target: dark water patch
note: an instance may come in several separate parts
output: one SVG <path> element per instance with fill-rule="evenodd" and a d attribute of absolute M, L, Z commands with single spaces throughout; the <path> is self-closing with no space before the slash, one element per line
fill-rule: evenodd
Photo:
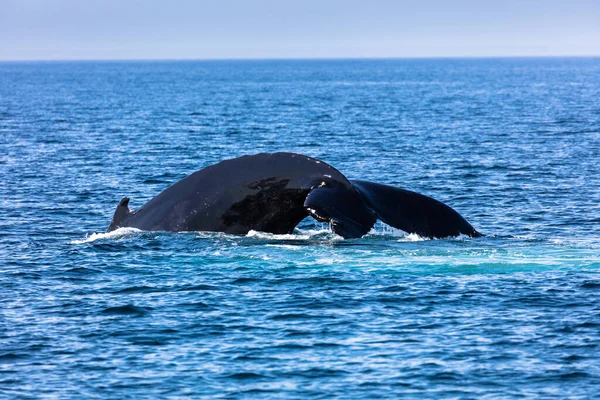
<path fill-rule="evenodd" d="M 448 384 L 453 383 L 460 382 L 464 380 L 464 375 L 452 372 L 441 372 L 430 375 L 426 378 L 433 383 L 444 383 Z"/>
<path fill-rule="evenodd" d="M 250 388 L 252 389 L 242 390 L 238 392 L 238 393 L 242 395 L 246 395 L 246 394 L 254 397 L 256 395 L 260 395 L 262 394 L 269 395 L 270 393 L 271 397 L 273 393 L 276 393 L 280 391 L 277 389 L 257 388 Z"/>
<path fill-rule="evenodd" d="M 212 308 L 211 306 L 206 303 L 201 301 L 196 301 L 198 302 L 190 302 L 178 304 L 178 307 L 183 307 L 187 308 L 200 310 L 204 310 Z"/>
<path fill-rule="evenodd" d="M 309 337 L 313 335 L 313 333 L 309 331 L 300 330 L 296 329 L 287 329 L 285 332 L 284 336 L 288 338 L 302 338 Z"/>
<path fill-rule="evenodd" d="M 583 323 L 575 325 L 574 327 L 577 328 L 584 328 L 584 329 L 588 328 L 592 329 L 596 329 L 600 328 L 600 322 L 594 322 L 588 321 Z"/>
<path fill-rule="evenodd" d="M 312 346 L 316 348 L 328 348 L 339 347 L 343 345 L 337 343 L 323 342 L 316 342 L 318 343 L 314 343 Z"/>
<path fill-rule="evenodd" d="M 558 375 L 557 377 L 558 379 L 570 381 L 571 380 L 578 380 L 592 377 L 594 376 L 590 374 L 582 371 L 572 371 L 574 372 L 563 373 Z M 599 378 L 600 380 L 600 377 L 596 377 Z"/>
<path fill-rule="evenodd" d="M 314 314 L 296 313 L 287 313 L 283 314 L 278 314 L 270 316 L 269 319 L 277 321 L 279 320 L 284 321 L 302 320 L 309 319 L 335 319 L 335 316 L 323 315 Z"/>
<path fill-rule="evenodd" d="M 409 289 L 407 286 L 401 285 L 394 285 L 382 289 L 381 291 L 386 292 L 403 292 Z"/>
<path fill-rule="evenodd" d="M 282 106 L 291 107 L 301 107 L 301 104 L 292 102 L 282 101 L 284 102 L 280 102 L 278 105 Z"/>
<path fill-rule="evenodd" d="M 247 277 L 241 277 L 236 279 L 231 282 L 233 284 L 242 285 L 254 283 L 263 281 L 259 278 Z"/>
<path fill-rule="evenodd" d="M 600 290 L 600 282 L 590 281 L 586 282 L 585 282 L 579 286 L 583 289 L 594 290 Z"/>
<path fill-rule="evenodd" d="M 511 299 L 502 300 L 502 303 L 507 307 L 520 305 L 525 306 L 545 307 L 552 308 L 562 308 L 565 304 L 561 301 L 552 296 L 544 297 L 534 293 L 531 293 L 529 296 L 525 297 L 509 298 Z"/>
<path fill-rule="evenodd" d="M 36 280 L 42 279 L 43 275 L 42 273 L 34 272 L 24 272 L 18 271 L 20 272 L 13 272 L 11 275 L 16 278 L 20 278 Z M 20 263 L 16 263 L 13 265 L 19 266 L 22 264 Z"/>
<path fill-rule="evenodd" d="M 139 293 L 147 293 L 164 292 L 168 291 L 168 289 L 149 286 L 131 286 L 133 287 L 128 287 L 121 289 L 112 291 L 108 291 L 111 293 L 118 294 L 127 294 L 132 293 L 130 294 Z"/>
<path fill-rule="evenodd" d="M 312 379 L 339 377 L 338 378 L 346 376 L 350 374 L 348 371 L 340 369 L 328 368 L 316 367 L 308 369 L 299 371 L 295 371 L 290 374 Z"/>
<path fill-rule="evenodd" d="M 261 354 L 244 354 L 233 357 L 233 360 L 242 362 L 247 361 L 252 362 L 275 361 L 277 360 L 273 357 L 268 357 Z"/>
<path fill-rule="evenodd" d="M 374 298 L 371 300 L 386 304 L 388 303 L 391 304 L 414 303 L 423 301 L 423 299 L 421 298 L 417 298 L 410 296 L 395 297 L 385 296 L 378 296 Z"/>
<path fill-rule="evenodd" d="M 11 363 L 23 361 L 29 359 L 31 356 L 28 354 L 9 352 L 8 353 L 4 353 L 0 354 L 0 364 L 4 364 L 6 363 L 11 364 Z"/>
<path fill-rule="evenodd" d="M 150 309 L 145 307 L 140 307 L 129 304 L 128 305 L 111 307 L 102 310 L 102 314 L 115 315 L 126 315 L 139 316 L 143 316 L 147 315 L 150 311 Z"/>
<path fill-rule="evenodd" d="M 128 338 L 128 340 L 132 345 L 141 346 L 161 346 L 169 344 L 169 340 L 164 338 L 150 337 L 132 337 Z"/>
<path fill-rule="evenodd" d="M 145 184 L 165 184 L 170 182 L 168 181 L 163 180 L 159 179 L 153 179 L 149 178 L 151 179 L 146 179 L 142 182 Z"/>
<path fill-rule="evenodd" d="M 588 357 L 580 355 L 570 355 L 565 357 L 564 358 L 563 356 L 562 361 L 569 363 L 584 361 L 588 359 Z"/>
<path fill-rule="evenodd" d="M 73 274 L 89 275 L 102 273 L 103 271 L 101 270 L 89 267 L 73 267 L 66 270 L 65 271 L 66 273 Z"/>
<path fill-rule="evenodd" d="M 252 372 L 239 372 L 237 373 L 236 373 L 224 376 L 224 378 L 238 380 L 242 381 L 251 380 L 259 380 L 268 378 L 268 376 Z"/>
<path fill-rule="evenodd" d="M 279 284 L 288 283 L 303 284 L 305 283 L 313 285 L 319 286 L 323 284 L 331 284 L 339 288 L 339 285 L 347 283 L 357 283 L 360 281 L 354 280 L 334 277 L 324 276 L 307 276 L 303 277 L 298 277 L 282 278 L 274 280 L 270 280 L 270 283 Z"/>

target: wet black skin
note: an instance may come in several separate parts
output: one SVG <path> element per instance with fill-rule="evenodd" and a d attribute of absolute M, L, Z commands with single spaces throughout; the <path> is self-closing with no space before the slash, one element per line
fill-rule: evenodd
<path fill-rule="evenodd" d="M 426 237 L 443 237 L 460 235 L 481 236 L 462 216 L 448 206 L 428 197 L 410 191 L 364 181 L 350 181 L 336 169 L 321 161 L 307 156 L 291 153 L 263 153 L 224 161 L 196 172 L 169 187 L 134 212 L 129 209 L 129 198 L 122 199 L 117 207 L 108 231 L 123 227 L 133 227 L 148 231 L 210 231 L 237 234 L 245 234 L 252 230 L 281 234 L 290 233 L 300 221 L 309 215 L 320 221 L 328 222 L 334 232 L 346 238 L 355 238 L 363 236 L 371 229 L 378 218 L 391 226 Z"/>

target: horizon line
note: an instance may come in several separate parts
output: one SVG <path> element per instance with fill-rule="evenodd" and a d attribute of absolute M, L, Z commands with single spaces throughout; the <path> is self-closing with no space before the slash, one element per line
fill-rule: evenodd
<path fill-rule="evenodd" d="M 6 59 L 0 59 L 0 63 L 55 62 L 151 62 L 204 61 L 312 61 L 375 60 L 439 60 L 470 59 L 474 60 L 479 59 L 533 59 L 556 58 L 600 58 L 600 54 L 583 54 L 579 55 L 487 55 L 475 56 L 467 55 L 445 56 L 408 56 L 356 57 L 352 56 L 314 57 L 212 57 L 202 58 L 198 57 L 180 58 L 38 58 Z"/>

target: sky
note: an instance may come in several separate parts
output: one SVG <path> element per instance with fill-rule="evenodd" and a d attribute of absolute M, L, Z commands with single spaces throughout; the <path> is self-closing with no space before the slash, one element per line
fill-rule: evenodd
<path fill-rule="evenodd" d="M 0 0 L 0 60 L 201 59 L 324 58 L 466 57 L 524 56 L 600 56 L 600 0 L 413 0 L 294 0 L 41 0 Z"/>

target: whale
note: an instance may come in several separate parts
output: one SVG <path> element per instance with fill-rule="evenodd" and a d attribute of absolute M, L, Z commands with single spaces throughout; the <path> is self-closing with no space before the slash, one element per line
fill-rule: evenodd
<path fill-rule="evenodd" d="M 124 197 L 119 201 L 107 232 L 126 227 L 149 231 L 190 232 L 200 231 L 219 232 L 244 235 L 253 230 L 276 234 L 290 234 L 303 219 L 309 216 L 320 222 L 327 222 L 334 233 L 346 239 L 359 238 L 367 234 L 378 220 L 397 229 L 426 238 L 443 238 L 464 235 L 471 237 L 483 236 L 467 220 L 451 207 L 430 197 L 405 189 L 363 180 L 350 180 L 335 168 L 323 161 L 302 154 L 280 152 L 249 155 L 223 161 L 197 171 L 168 187 L 137 210 L 129 209 L 130 197 Z"/>

